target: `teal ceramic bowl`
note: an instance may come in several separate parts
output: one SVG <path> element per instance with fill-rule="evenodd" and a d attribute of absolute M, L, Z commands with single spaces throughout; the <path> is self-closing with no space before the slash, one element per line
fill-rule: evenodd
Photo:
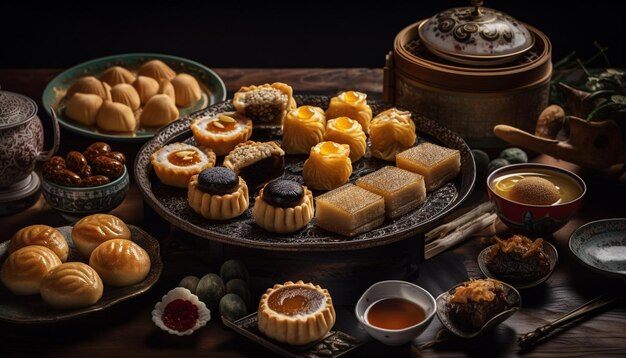
<path fill-rule="evenodd" d="M 43 178 L 42 188 L 44 197 L 50 207 L 60 212 L 63 217 L 71 222 L 75 221 L 82 217 L 97 213 L 107 213 L 111 211 L 121 204 L 127 195 L 129 188 L 129 174 L 125 165 L 123 175 L 108 184 L 94 187 L 70 187 L 62 186 Z"/>
<path fill-rule="evenodd" d="M 569 241 L 569 248 L 576 258 L 585 266 L 597 272 L 610 277 L 626 280 L 626 218 L 615 218 L 595 221 L 584 224 L 573 232 Z"/>
<path fill-rule="evenodd" d="M 64 114 L 65 101 L 64 96 L 68 88 L 79 78 L 85 76 L 98 76 L 107 69 L 113 66 L 122 66 L 134 72 L 144 63 L 150 60 L 157 59 L 161 60 L 178 73 L 186 73 L 195 77 L 199 82 L 202 92 L 202 98 L 188 107 L 178 109 L 181 117 L 205 108 L 210 105 L 224 101 L 227 94 L 225 85 L 221 78 L 212 70 L 197 62 L 178 57 L 160 54 L 142 53 L 129 53 L 95 59 L 75 66 L 58 75 L 46 87 L 42 96 L 42 103 L 49 116 L 53 107 L 57 114 L 60 125 L 68 130 L 85 136 L 102 140 L 116 141 L 139 142 L 146 141 L 152 137 L 160 128 L 140 128 L 134 133 L 113 133 L 103 132 L 94 127 L 86 126 L 67 118 Z"/>

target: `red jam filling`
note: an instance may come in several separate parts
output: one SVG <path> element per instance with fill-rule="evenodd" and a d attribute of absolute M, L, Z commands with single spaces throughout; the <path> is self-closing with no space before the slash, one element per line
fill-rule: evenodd
<path fill-rule="evenodd" d="M 166 327 L 181 332 L 191 329 L 194 327 L 199 317 L 198 307 L 188 300 L 177 299 L 167 304 L 162 315 L 162 320 Z"/>

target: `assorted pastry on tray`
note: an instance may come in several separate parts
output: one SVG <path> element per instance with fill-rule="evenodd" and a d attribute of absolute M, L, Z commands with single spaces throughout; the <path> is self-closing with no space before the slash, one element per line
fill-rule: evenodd
<path fill-rule="evenodd" d="M 209 220 L 230 220 L 243 214 L 252 206 L 251 216 L 258 226 L 270 232 L 289 233 L 303 229 L 313 221 L 320 228 L 345 236 L 354 236 L 379 227 L 386 219 L 395 220 L 422 205 L 428 192 L 434 191 L 455 178 L 461 170 L 460 151 L 428 142 L 416 144 L 416 128 L 410 112 L 392 108 L 374 116 L 365 93 L 347 90 L 332 98 L 327 109 L 308 105 L 296 106 L 291 87 L 283 82 L 256 86 L 243 87 L 234 95 L 233 104 L 236 110 L 198 117 L 190 123 L 194 142 L 167 144 L 153 153 L 151 159 L 157 177 L 164 184 L 187 189 L 188 202 L 193 211 Z M 390 164 L 351 183 L 354 165 L 365 157 L 385 161 Z M 306 155 L 302 167 L 300 183 L 283 177 L 285 170 L 285 155 Z M 250 140 L 255 127 L 265 127 L 272 125 L 282 128 L 281 142 L 262 142 Z"/>
<path fill-rule="evenodd" d="M 179 109 L 189 106 L 202 98 L 202 91 L 196 78 L 186 73 L 177 73 L 161 60 L 152 60 L 142 64 L 136 72 L 132 72 L 124 67 L 116 66 L 111 67 L 102 72 L 99 77 L 87 76 L 77 79 L 70 87 L 64 97 L 64 113 L 66 117 L 78 123 L 88 126 L 94 126 L 103 131 L 117 133 L 131 133 L 142 127 L 152 127 L 157 128 L 176 120 L 179 116 Z"/>
<path fill-rule="evenodd" d="M 91 306 L 100 300 L 106 287 L 123 287 L 133 285 L 142 281 L 147 277 L 151 267 L 150 255 L 132 239 L 130 230 L 122 220 L 110 214 L 95 214 L 83 218 L 74 225 L 70 238 L 81 257 L 71 257 L 68 242 L 61 232 L 54 228 L 44 225 L 32 225 L 19 230 L 9 241 L 8 256 L 4 262 L 0 274 L 1 281 L 13 295 L 41 295 L 42 299 L 52 307 L 58 309 L 70 309 Z"/>

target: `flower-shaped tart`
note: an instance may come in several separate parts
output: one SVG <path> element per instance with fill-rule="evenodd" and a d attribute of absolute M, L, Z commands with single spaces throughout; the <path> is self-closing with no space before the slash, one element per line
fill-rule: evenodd
<path fill-rule="evenodd" d="M 227 220 L 238 216 L 247 210 L 249 203 L 248 188 L 245 181 L 230 169 L 223 167 L 216 167 L 203 170 L 200 174 L 193 176 L 189 182 L 188 189 L 188 201 L 191 208 L 197 213 L 208 219 L 215 220 Z"/>
<path fill-rule="evenodd" d="M 252 213 L 254 219 L 258 225 L 271 232 L 284 233 L 290 233 L 304 228 L 314 216 L 314 211 L 313 196 L 310 190 L 295 181 L 284 179 L 277 179 L 268 183 L 261 189 L 259 194 L 256 198 Z"/>
<path fill-rule="evenodd" d="M 240 113 L 232 112 L 225 112 L 212 117 L 203 117 L 195 120 L 191 125 L 191 129 L 196 142 L 201 145 L 210 148 L 219 156 L 226 155 L 238 144 L 244 142 L 249 139 L 252 133 L 252 121 Z"/>
<path fill-rule="evenodd" d="M 367 103 L 367 95 L 364 93 L 352 91 L 341 92 L 338 96 L 332 98 L 326 113 L 326 118 L 337 118 L 343 116 L 345 116 L 357 121 L 361 125 L 364 132 L 369 133 L 370 122 L 372 118 L 372 112 L 371 108 Z"/>
<path fill-rule="evenodd" d="M 205 303 L 199 300 L 197 296 L 191 293 L 188 289 L 182 287 L 178 287 L 165 294 L 161 301 L 156 304 L 152 314 L 152 320 L 157 326 L 168 333 L 180 336 L 189 335 L 206 324 L 211 319 L 210 310 L 206 307 Z"/>
<path fill-rule="evenodd" d="M 273 288 L 269 288 L 261 298 L 258 310 L 258 328 L 265 335 L 278 341 L 294 345 L 302 345 L 316 341 L 324 337 L 334 325 L 336 316 L 331 297 L 327 289 L 323 289 L 318 285 L 301 281 L 294 283 L 289 281 L 282 284 L 276 284 Z"/>
<path fill-rule="evenodd" d="M 203 169 L 215 166 L 216 157 L 215 153 L 209 149 L 202 150 L 194 146 L 183 143 L 172 143 L 161 148 L 151 155 L 151 162 L 157 176 L 162 183 L 173 186 L 183 188 L 187 187 L 191 176 L 200 173 Z"/>

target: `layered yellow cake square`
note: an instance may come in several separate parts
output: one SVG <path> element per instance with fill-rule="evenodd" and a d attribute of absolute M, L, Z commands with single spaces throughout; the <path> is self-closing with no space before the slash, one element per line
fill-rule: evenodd
<path fill-rule="evenodd" d="M 316 204 L 316 211 L 315 215 L 317 225 L 322 228 L 346 236 L 354 236 L 368 231 L 382 224 L 385 216 L 385 206 L 383 197 L 379 195 L 352 184 L 346 184 L 336 189 L 328 192 L 315 198 Z"/>
<path fill-rule="evenodd" d="M 378 170 L 356 180 L 356 185 L 367 190 L 383 197 L 385 204 L 385 215 L 391 219 L 395 219 L 414 209 L 424 202 L 426 197 L 426 191 L 424 179 L 422 175 L 392 166 L 386 166 Z"/>
<path fill-rule="evenodd" d="M 461 165 L 460 152 L 457 150 L 444 147 L 431 143 L 425 142 L 402 152 L 396 155 L 396 166 L 424 176 L 425 185 L 427 191 L 435 190 L 454 178 L 459 174 Z"/>

